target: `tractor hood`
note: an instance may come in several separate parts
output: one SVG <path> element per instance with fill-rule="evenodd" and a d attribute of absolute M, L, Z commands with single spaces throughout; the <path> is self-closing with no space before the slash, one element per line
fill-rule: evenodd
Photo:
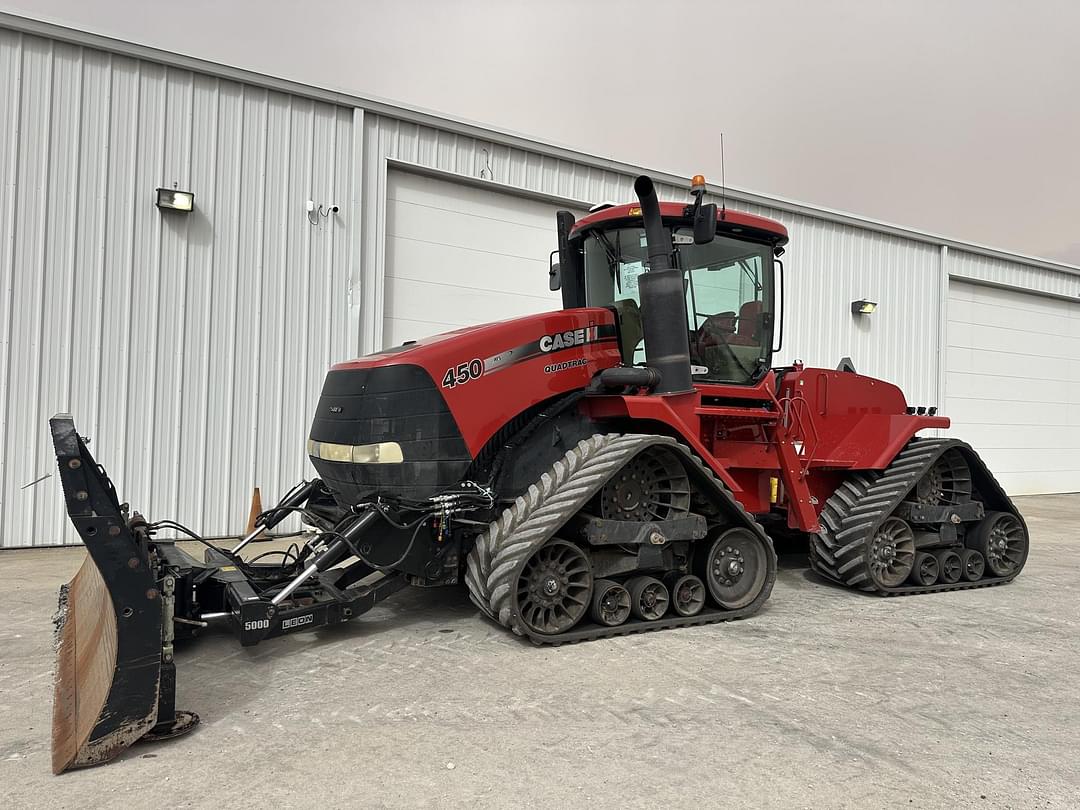
<path fill-rule="evenodd" d="M 423 499 L 460 481 L 467 468 L 497 431 L 521 413 L 560 394 L 584 388 L 599 371 L 621 363 L 613 312 L 602 308 L 583 308 L 538 314 L 495 323 L 473 326 L 412 342 L 333 366 L 327 375 L 311 430 L 308 448 L 310 460 L 343 507 L 377 494 Z"/>

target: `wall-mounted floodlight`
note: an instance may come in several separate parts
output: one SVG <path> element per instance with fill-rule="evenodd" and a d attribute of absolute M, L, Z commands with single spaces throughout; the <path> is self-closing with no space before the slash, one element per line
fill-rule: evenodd
<path fill-rule="evenodd" d="M 172 210 L 184 213 L 189 213 L 193 211 L 194 207 L 194 195 L 192 192 L 180 191 L 174 189 L 158 188 L 156 191 L 156 206 L 161 209 Z"/>
<path fill-rule="evenodd" d="M 858 300 L 851 303 L 851 310 L 853 315 L 869 315 L 875 312 L 877 307 L 877 303 L 866 300 Z"/>

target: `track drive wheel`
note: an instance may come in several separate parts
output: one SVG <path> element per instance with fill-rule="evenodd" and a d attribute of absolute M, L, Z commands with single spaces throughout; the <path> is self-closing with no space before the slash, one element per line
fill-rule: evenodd
<path fill-rule="evenodd" d="M 972 493 L 972 482 L 970 468 L 967 461 L 957 449 L 950 449 L 941 455 L 919 479 L 910 498 L 923 505 L 955 505 L 970 502 Z"/>
<path fill-rule="evenodd" d="M 919 552 L 916 555 L 909 579 L 912 584 L 924 586 L 932 585 L 937 581 L 939 573 L 939 566 L 938 559 L 932 554 L 924 552 Z"/>
<path fill-rule="evenodd" d="M 986 567 L 995 577 L 1015 576 L 1023 567 L 1027 559 L 1029 542 L 1027 530 L 1015 515 L 1005 512 L 989 512 L 966 537 L 967 546 L 978 551 L 984 558 Z"/>
<path fill-rule="evenodd" d="M 960 556 L 956 551 L 949 549 L 944 549 L 933 552 L 938 561 L 939 573 L 939 580 L 945 584 L 953 584 L 959 581 L 963 574 L 963 563 Z"/>
<path fill-rule="evenodd" d="M 961 549 L 960 553 L 963 575 L 963 579 L 967 581 L 976 581 L 982 578 L 985 570 L 985 561 L 983 555 L 975 549 Z"/>
<path fill-rule="evenodd" d="M 663 447 L 652 447 L 635 456 L 604 485 L 599 494 L 600 515 L 606 519 L 639 521 L 660 520 L 682 517 L 689 513 L 691 498 L 691 487 L 685 470 L 671 451 Z"/>
<path fill-rule="evenodd" d="M 668 579 L 667 583 L 671 597 L 673 609 L 676 614 L 685 617 L 694 616 L 703 609 L 706 599 L 706 592 L 705 585 L 699 577 L 692 575 L 681 575 L 673 574 Z"/>
<path fill-rule="evenodd" d="M 634 616 L 643 620 L 654 620 L 662 618 L 666 611 L 670 601 L 668 589 L 660 580 L 646 576 L 640 576 L 629 580 L 626 585 L 631 601 L 631 610 Z"/>
<path fill-rule="evenodd" d="M 610 627 L 622 624 L 631 614 L 631 596 L 624 586 L 611 580 L 601 579 L 595 581 L 594 585 L 591 609 L 591 617 L 599 624 Z"/>
<path fill-rule="evenodd" d="M 585 551 L 573 543 L 554 537 L 538 549 L 526 563 L 518 579 L 517 594 L 521 620 L 533 631 L 544 636 L 565 632 L 577 624 L 589 609 L 593 588 L 591 564 Z"/>
<path fill-rule="evenodd" d="M 742 527 L 727 529 L 712 541 L 706 539 L 699 548 L 696 561 L 696 569 L 706 584 L 711 597 L 722 609 L 738 609 L 749 605 L 757 598 L 768 579 L 770 557 L 769 550 L 755 533 Z"/>

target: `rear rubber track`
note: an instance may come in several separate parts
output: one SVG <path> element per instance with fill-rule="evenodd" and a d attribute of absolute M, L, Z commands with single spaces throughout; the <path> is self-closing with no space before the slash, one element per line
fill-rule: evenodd
<path fill-rule="evenodd" d="M 948 450 L 955 448 L 962 450 L 970 463 L 982 463 L 970 446 L 960 440 L 915 438 L 911 440 L 884 471 L 866 471 L 856 473 L 841 485 L 827 501 L 820 515 L 821 532 L 810 536 L 810 563 L 813 570 L 831 580 L 860 590 L 891 596 L 896 596 L 972 589 L 1004 584 L 1011 581 L 1019 572 L 1007 577 L 987 577 L 977 581 L 925 586 L 905 585 L 889 588 L 880 587 L 872 581 L 865 560 L 865 549 L 881 523 L 892 514 L 931 465 Z M 1007 498 L 989 472 L 983 468 L 984 473 L 997 489 L 1000 498 Z"/>
<path fill-rule="evenodd" d="M 667 616 L 653 621 L 630 620 L 616 627 L 603 627 L 585 622 L 562 634 L 544 635 L 531 632 L 517 615 L 514 597 L 515 586 L 526 561 L 583 507 L 608 479 L 634 456 L 651 446 L 667 446 L 683 454 L 685 459 L 722 488 L 723 484 L 694 456 L 673 439 L 661 436 L 637 434 L 596 434 L 574 447 L 481 533 L 468 557 L 465 578 L 473 602 L 490 618 L 519 635 L 528 636 L 534 643 L 555 645 L 675 627 L 713 623 L 744 617 L 757 612 L 770 595 L 775 579 L 775 564 L 771 566 L 765 585 L 753 603 L 739 610 L 724 610 L 708 607 L 694 617 Z M 772 554 L 772 546 L 763 530 L 733 498 L 728 498 L 745 524 L 761 536 Z"/>

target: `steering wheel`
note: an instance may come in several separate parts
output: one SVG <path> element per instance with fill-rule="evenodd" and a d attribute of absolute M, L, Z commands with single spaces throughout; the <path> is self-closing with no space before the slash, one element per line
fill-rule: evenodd
<path fill-rule="evenodd" d="M 727 343 L 726 336 L 735 334 L 737 318 L 734 311 L 727 311 L 708 316 L 695 332 L 695 341 L 699 356 L 704 348 L 716 346 L 722 343 Z"/>

